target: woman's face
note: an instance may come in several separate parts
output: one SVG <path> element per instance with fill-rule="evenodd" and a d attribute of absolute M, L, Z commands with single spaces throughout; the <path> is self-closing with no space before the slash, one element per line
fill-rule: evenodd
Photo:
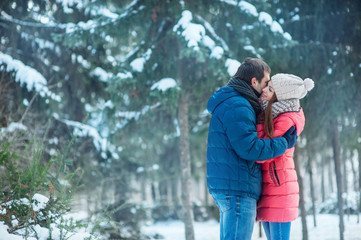
<path fill-rule="evenodd" d="M 270 101 L 271 99 L 275 93 L 273 88 L 272 81 L 269 81 L 268 84 L 262 91 L 261 99 L 264 100 Z"/>

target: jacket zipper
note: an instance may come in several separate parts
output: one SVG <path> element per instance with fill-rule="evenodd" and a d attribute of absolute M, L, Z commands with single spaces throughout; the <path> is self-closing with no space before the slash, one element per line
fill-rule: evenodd
<path fill-rule="evenodd" d="M 277 174 L 276 165 L 274 161 L 273 164 L 274 175 L 277 180 L 278 185 L 280 186 L 280 182 Z"/>

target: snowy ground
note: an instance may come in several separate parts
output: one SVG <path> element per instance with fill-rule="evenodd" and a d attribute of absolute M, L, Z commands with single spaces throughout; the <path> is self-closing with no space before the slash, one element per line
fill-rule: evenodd
<path fill-rule="evenodd" d="M 339 221 L 337 215 L 321 214 L 317 216 L 317 227 L 313 227 L 313 221 L 312 216 L 308 216 L 307 220 L 308 222 L 308 226 L 309 240 L 335 240 L 339 239 L 339 226 L 338 228 Z M 166 222 L 162 222 L 141 228 L 143 233 L 153 236 L 156 234 L 162 235 L 165 240 L 184 240 L 184 226 L 182 222 L 178 221 L 170 221 Z M 210 221 L 206 222 L 194 222 L 196 240 L 219 240 L 219 225 L 217 221 Z M 344 240 L 361 240 L 361 223 L 357 224 L 357 216 L 350 216 L 348 219 L 347 215 L 344 220 L 346 228 L 344 236 Z M 299 218 L 293 222 L 291 230 L 291 240 L 302 240 L 302 234 L 301 219 Z M 19 236 L 7 233 L 7 227 L 0 222 L 0 240 L 22 240 L 23 238 Z M 79 229 L 77 233 L 69 237 L 69 240 L 82 240 L 89 236 L 90 229 Z M 252 240 L 267 240 L 263 232 L 263 237 L 259 237 L 259 226 L 257 222 L 255 226 Z M 71 214 L 67 217 L 73 217 L 76 219 L 83 219 L 87 214 L 80 212 Z M 47 239 L 46 234 L 42 234 L 45 236 L 39 238 L 43 240 Z M 32 236 L 29 240 L 36 240 Z M 56 237 L 55 237 L 55 239 L 61 239 Z M 45 231 L 39 231 L 40 233 Z"/>
<path fill-rule="evenodd" d="M 309 240 L 335 240 L 339 239 L 339 219 L 337 215 L 321 214 L 316 217 L 317 227 L 313 227 L 313 220 L 312 216 L 308 216 L 307 220 L 308 226 Z M 153 234 L 157 233 L 164 236 L 164 240 L 184 240 L 184 226 L 182 222 L 178 221 L 172 221 L 168 222 L 163 222 L 142 228 L 144 233 Z M 207 222 L 195 222 L 195 232 L 196 240 L 219 240 L 219 225 L 217 221 L 209 221 Z M 344 219 L 346 231 L 345 229 L 344 240 L 361 240 L 361 223 L 357 224 L 357 216 L 350 216 L 348 219 L 347 215 Z M 291 232 L 291 240 L 302 240 L 302 232 L 301 219 L 299 218 L 292 223 Z M 252 240 L 267 240 L 263 232 L 261 239 L 258 235 L 259 229 L 258 222 L 255 226 Z"/>

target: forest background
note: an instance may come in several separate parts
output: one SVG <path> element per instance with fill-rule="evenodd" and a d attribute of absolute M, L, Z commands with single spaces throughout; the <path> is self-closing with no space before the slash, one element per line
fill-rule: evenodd
<path fill-rule="evenodd" d="M 2 192 L 0 196 L 0 219 L 9 227 L 8 231 L 25 236 L 36 236 L 36 225 L 51 229 L 66 211 L 79 209 L 86 210 L 94 227 L 93 234 L 105 238 L 144 239 L 140 226 L 148 221 L 180 219 L 185 223 L 185 239 L 194 239 L 193 222 L 217 218 L 217 209 L 206 188 L 206 153 L 208 126 L 211 115 L 206 110 L 207 101 L 213 92 L 226 84 L 245 57 L 262 57 L 270 66 L 273 74 L 284 72 L 315 80 L 315 87 L 301 103 L 306 115 L 306 127 L 298 141 L 295 158 L 301 191 L 300 214 L 303 220 L 308 213 L 316 216 L 319 212 L 339 214 L 340 240 L 344 237 L 344 214 L 360 214 L 361 158 L 361 78 L 361 2 L 354 0 L 338 0 L 322 1 L 300 0 L 291 1 L 273 0 L 238 1 L 232 0 L 193 1 L 161 0 L 84 0 L 26 0 L 5 1 L 0 2 L 0 110 L 1 142 L 0 167 Z M 41 210 L 26 202 L 37 202 L 36 193 L 49 198 Z M 303 221 L 303 240 L 308 238 L 306 221 Z M 63 229 L 79 226 L 70 222 Z M 39 212 L 52 210 L 51 215 Z"/>

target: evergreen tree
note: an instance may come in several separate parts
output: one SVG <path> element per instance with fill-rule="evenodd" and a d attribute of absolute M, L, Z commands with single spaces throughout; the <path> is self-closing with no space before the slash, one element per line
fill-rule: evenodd
<path fill-rule="evenodd" d="M 103 66 L 111 67 L 113 59 L 109 60 L 106 49 L 111 49 L 111 39 L 102 32 L 118 15 L 109 11 L 115 7 L 111 2 L 105 9 L 106 1 L 74 1 L 70 2 L 58 1 L 1 1 L 0 6 L 1 10 L 0 23 L 0 44 L 1 85 L 6 87 L 6 94 L 2 94 L 3 100 L 7 107 L 2 109 L 3 127 L 17 126 L 25 129 L 29 132 L 27 141 L 33 137 L 42 137 L 46 139 L 45 153 L 43 161 L 47 161 L 59 151 L 67 158 L 60 158 L 65 170 L 83 169 L 84 192 L 89 194 L 90 205 L 99 202 L 92 196 L 98 196 L 102 200 L 92 212 L 103 211 L 109 202 L 105 200 L 105 196 L 109 195 L 109 191 L 121 187 L 123 197 L 127 195 L 130 191 L 128 171 L 133 171 L 131 161 L 117 154 L 122 150 L 107 140 L 108 127 L 103 125 L 102 117 L 104 108 L 111 108 L 111 103 L 106 101 L 107 94 L 106 89 L 107 85 L 101 75 Z M 139 231 L 136 214 L 131 211 L 133 206 L 124 207 L 124 201 L 117 203 L 123 207 L 119 211 L 111 210 L 124 217 L 117 219 L 120 225 L 127 224 L 133 228 L 128 232 L 134 232 L 134 236 L 139 235 Z M 20 139 L 10 132 L 9 136 L 12 141 L 11 147 L 24 147 Z M 123 235 L 122 231 L 126 231 L 123 226 L 120 230 L 119 235 Z M 115 167 L 111 166 L 112 161 L 119 163 Z"/>

